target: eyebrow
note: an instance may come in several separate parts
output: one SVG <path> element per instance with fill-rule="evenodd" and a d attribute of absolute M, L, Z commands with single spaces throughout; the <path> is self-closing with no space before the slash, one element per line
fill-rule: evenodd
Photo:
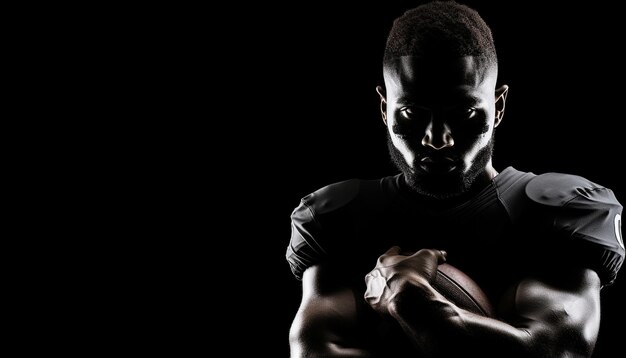
<path fill-rule="evenodd" d="M 452 102 L 456 103 L 469 104 L 479 104 L 485 101 L 479 96 L 472 94 L 465 93 L 461 94 L 451 94 L 445 97 Z M 397 103 L 402 104 L 411 104 L 417 106 L 421 106 L 419 102 L 415 100 L 416 98 L 415 96 L 407 95 L 403 95 L 397 99 Z M 427 108 L 427 105 L 422 107 Z"/>
<path fill-rule="evenodd" d="M 453 98 L 454 100 L 472 102 L 476 103 L 481 102 L 484 100 L 479 96 L 472 93 L 468 93 L 464 92 L 466 93 L 455 93 L 451 94 L 448 98 Z"/>

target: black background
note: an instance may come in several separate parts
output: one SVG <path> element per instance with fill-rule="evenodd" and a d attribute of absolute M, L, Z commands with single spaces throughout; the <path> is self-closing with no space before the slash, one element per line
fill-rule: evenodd
<path fill-rule="evenodd" d="M 227 68 L 214 68 L 215 75 L 227 76 L 226 83 L 210 106 L 222 106 L 230 132 L 221 139 L 227 141 L 228 162 L 229 176 L 223 178 L 243 189 L 243 197 L 234 198 L 223 210 L 233 221 L 233 239 L 224 240 L 230 252 L 245 250 L 242 266 L 244 274 L 233 276 L 242 300 L 234 314 L 232 332 L 244 342 L 256 342 L 258 350 L 278 356 L 288 356 L 288 328 L 300 302 L 300 285 L 291 274 L 284 256 L 290 235 L 290 214 L 302 196 L 329 183 L 354 177 L 372 178 L 396 172 L 389 163 L 375 86 L 382 83 L 381 62 L 385 39 L 393 19 L 418 2 L 397 1 L 349 7 L 315 2 L 299 2 L 295 5 L 251 5 L 229 15 L 230 25 L 216 27 L 218 43 L 224 45 L 215 55 L 227 63 Z M 620 201 L 626 202 L 621 153 L 622 90 L 618 87 L 624 77 L 619 54 L 621 14 L 610 4 L 553 6 L 537 1 L 465 1 L 478 10 L 492 29 L 500 61 L 499 84 L 510 85 L 504 120 L 497 130 L 494 166 L 500 171 L 510 164 L 520 170 L 541 173 L 551 171 L 577 174 L 613 189 Z M 614 286 L 602 290 L 603 317 L 596 357 L 608 357 L 610 351 L 622 349 L 620 322 L 624 316 L 625 281 L 620 275 Z"/>

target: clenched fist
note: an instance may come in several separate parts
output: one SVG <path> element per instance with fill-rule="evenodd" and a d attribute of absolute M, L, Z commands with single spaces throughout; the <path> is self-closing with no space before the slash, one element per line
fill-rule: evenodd
<path fill-rule="evenodd" d="M 375 268 L 365 276 L 366 290 L 364 297 L 370 306 L 380 313 L 390 315 L 408 289 L 418 293 L 420 288 L 429 287 L 436 274 L 438 265 L 444 263 L 446 259 L 446 252 L 432 249 L 422 249 L 410 255 L 401 254 L 399 246 L 394 246 L 378 258 Z M 419 290 L 411 290 L 416 287 Z"/>

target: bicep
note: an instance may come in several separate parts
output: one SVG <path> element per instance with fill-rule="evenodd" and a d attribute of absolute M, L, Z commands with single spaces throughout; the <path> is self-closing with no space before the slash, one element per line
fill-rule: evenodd
<path fill-rule="evenodd" d="M 317 265 L 305 270 L 302 279 L 302 301 L 294 319 L 290 331 L 291 357 L 335 356 L 366 357 L 370 356 L 370 352 L 364 347 L 363 340 L 359 333 L 359 317 L 361 310 L 356 290 L 344 280 L 334 274 L 332 268 L 322 265 Z"/>
<path fill-rule="evenodd" d="M 591 355 L 597 338 L 600 322 L 600 280 L 596 272 L 588 269 L 581 269 L 563 273 L 560 278 L 552 279 L 525 279 L 518 284 L 510 297 L 511 323 L 519 329 L 527 332 L 533 350 L 553 356 L 558 357 L 582 356 L 587 357 Z"/>

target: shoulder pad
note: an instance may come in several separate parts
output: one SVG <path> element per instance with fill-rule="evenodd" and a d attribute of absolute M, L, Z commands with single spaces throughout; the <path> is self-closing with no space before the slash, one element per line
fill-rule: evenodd
<path fill-rule="evenodd" d="M 352 201 L 359 194 L 360 181 L 357 179 L 351 179 L 328 185 L 306 196 L 302 200 L 303 203 L 314 208 L 317 214 L 321 214 L 335 210 L 344 206 Z"/>
<path fill-rule="evenodd" d="M 560 207 L 577 197 L 583 196 L 583 197 L 591 195 L 592 191 L 599 189 L 603 189 L 603 187 L 588 180 L 580 176 L 560 173 L 546 173 L 537 176 L 528 182 L 526 189 L 526 195 L 535 202 L 548 206 Z"/>

